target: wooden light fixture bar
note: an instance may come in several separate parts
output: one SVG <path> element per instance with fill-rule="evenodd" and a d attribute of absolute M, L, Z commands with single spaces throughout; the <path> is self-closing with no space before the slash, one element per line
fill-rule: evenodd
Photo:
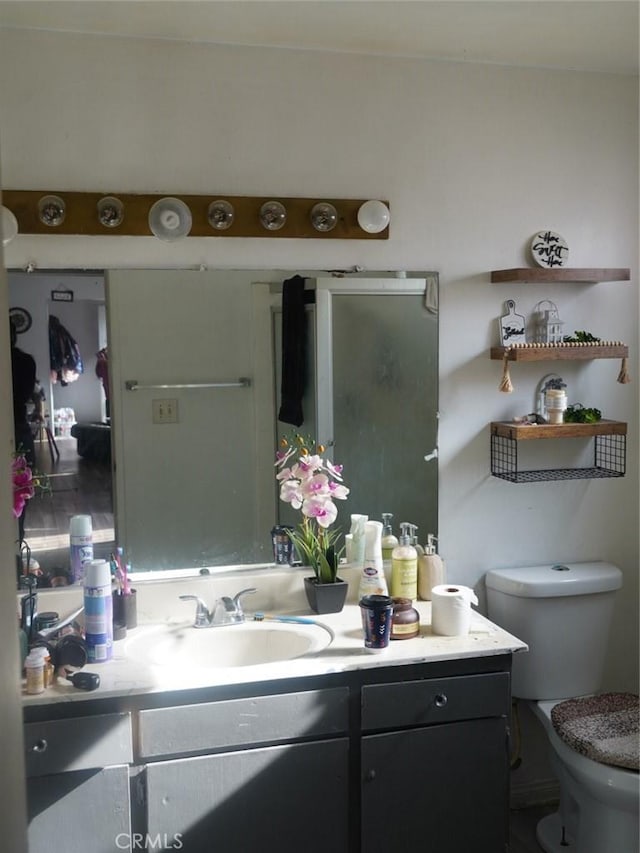
<path fill-rule="evenodd" d="M 179 199 L 189 207 L 192 217 L 191 237 L 243 237 L 384 240 L 389 239 L 389 226 L 379 233 L 371 233 L 361 229 L 357 218 L 358 210 L 367 199 L 336 199 L 230 196 L 226 195 L 140 194 L 109 192 L 68 192 L 56 190 L 2 190 L 2 204 L 14 214 L 18 222 L 18 233 L 24 235 L 56 234 L 94 236 L 153 236 L 148 221 L 150 207 L 160 199 L 170 197 Z M 65 220 L 55 227 L 40 221 L 38 205 L 43 196 L 58 196 L 65 204 Z M 124 206 L 124 219 L 118 227 L 106 227 L 99 221 L 97 205 L 106 196 L 115 196 Z M 286 207 L 287 217 L 284 226 L 278 230 L 267 230 L 260 221 L 259 214 L 261 206 L 268 201 L 278 201 Z M 318 231 L 312 224 L 310 217 L 311 208 L 319 202 L 331 203 L 337 210 L 337 225 L 330 231 Z M 209 204 L 218 200 L 228 201 L 234 207 L 234 221 L 227 230 L 217 230 L 208 221 Z"/>

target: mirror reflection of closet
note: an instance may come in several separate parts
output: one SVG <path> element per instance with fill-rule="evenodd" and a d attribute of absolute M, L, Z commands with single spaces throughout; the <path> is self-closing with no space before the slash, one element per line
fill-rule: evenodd
<path fill-rule="evenodd" d="M 68 272 L 34 273 L 8 272 L 10 308 L 20 308 L 29 313 L 31 325 L 18 335 L 17 347 L 32 355 L 36 363 L 36 374 L 44 396 L 44 424 L 33 423 L 37 471 L 46 474 L 50 488 L 49 493 L 39 493 L 28 503 L 25 518 L 25 537 L 35 569 L 39 566 L 43 573 L 42 583 L 53 577 L 64 577 L 68 567 L 68 535 L 70 518 L 76 514 L 91 514 L 93 522 L 96 556 L 108 555 L 114 545 L 114 527 L 110 443 L 105 391 L 96 371 L 98 352 L 108 349 L 104 275 L 100 273 L 91 274 Z M 82 362 L 82 370 L 60 373 L 52 369 L 49 328 L 50 322 L 59 324 L 76 342 Z M 74 424 L 84 427 L 80 440 L 71 434 Z"/>

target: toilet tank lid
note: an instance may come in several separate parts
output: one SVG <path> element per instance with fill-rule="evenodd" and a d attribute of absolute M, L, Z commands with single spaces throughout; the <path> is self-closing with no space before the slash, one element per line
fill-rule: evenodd
<path fill-rule="evenodd" d="M 490 570 L 485 574 L 486 587 L 514 596 L 528 598 L 567 596 L 613 591 L 622 587 L 622 574 L 619 568 L 610 563 L 597 561 L 593 562 L 547 564 L 534 566 Z"/>

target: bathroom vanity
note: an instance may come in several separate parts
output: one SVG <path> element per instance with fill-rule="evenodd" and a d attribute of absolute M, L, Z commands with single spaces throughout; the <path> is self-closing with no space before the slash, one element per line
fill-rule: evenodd
<path fill-rule="evenodd" d="M 474 612 L 471 633 L 465 637 L 434 637 L 430 631 L 430 604 L 420 601 L 421 636 L 397 642 L 379 656 L 363 650 L 358 606 L 349 603 L 340 614 L 316 617 L 330 628 L 334 639 L 324 651 L 281 663 L 189 672 L 153 672 L 126 658 L 126 640 L 117 644 L 116 659 L 99 667 L 102 683 L 96 692 L 84 693 L 62 684 L 37 697 L 25 697 L 25 729 L 31 853 L 50 852 L 52 838 L 63 839 L 65 853 L 146 849 L 182 849 L 190 853 L 218 850 L 329 853 L 366 853 L 377 850 L 433 849 L 443 853 L 496 853 L 507 849 L 508 827 L 510 674 L 512 653 L 527 646 Z"/>

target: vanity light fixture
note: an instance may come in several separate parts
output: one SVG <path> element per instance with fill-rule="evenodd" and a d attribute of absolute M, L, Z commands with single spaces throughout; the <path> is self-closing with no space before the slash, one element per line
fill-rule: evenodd
<path fill-rule="evenodd" d="M 277 201 L 267 201 L 261 207 L 259 213 L 259 218 L 261 223 L 264 228 L 270 231 L 280 230 L 286 224 L 287 214 L 286 209 L 283 204 Z"/>
<path fill-rule="evenodd" d="M 18 235 L 18 223 L 16 217 L 10 209 L 2 205 L 1 210 L 1 216 L 0 229 L 2 236 L 2 241 L 3 247 L 7 245 Z"/>
<path fill-rule="evenodd" d="M 338 222 L 338 214 L 334 205 L 327 202 L 319 202 L 312 207 L 310 214 L 310 220 L 315 230 L 321 232 L 330 232 L 335 228 Z"/>
<path fill-rule="evenodd" d="M 123 222 L 124 216 L 124 207 L 122 203 L 118 198 L 111 196 L 106 196 L 99 200 L 97 207 L 99 221 L 105 228 L 113 228 L 117 227 Z"/>
<path fill-rule="evenodd" d="M 160 199 L 151 206 L 148 218 L 149 228 L 156 237 L 165 242 L 173 242 L 187 236 L 191 230 L 192 224 L 192 217 L 190 209 L 182 200 L 171 197 L 166 197 Z"/>
<path fill-rule="evenodd" d="M 389 209 L 385 203 L 379 200 L 368 200 L 362 204 L 358 210 L 357 217 L 358 223 L 362 229 L 368 233 L 376 234 L 385 230 L 388 226 L 390 222 L 390 213 Z"/>
<path fill-rule="evenodd" d="M 233 224 L 235 217 L 234 207 L 226 200 L 219 199 L 211 203 L 208 208 L 207 215 L 207 219 L 212 228 L 219 230 L 227 230 Z"/>
<path fill-rule="evenodd" d="M 39 200 L 38 207 L 38 213 L 40 221 L 44 224 L 50 227 L 55 227 L 60 225 L 64 222 L 66 210 L 65 203 L 59 196 L 53 195 L 45 195 Z"/>
<path fill-rule="evenodd" d="M 215 193 L 169 196 L 159 193 L 131 193 L 114 189 L 108 195 L 103 191 L 74 192 L 53 187 L 33 190 L 3 190 L 2 202 L 15 216 L 20 236 L 52 235 L 77 236 L 122 236 L 141 237 L 153 235 L 164 241 L 175 241 L 187 236 L 204 238 L 329 239 L 368 241 L 389 240 L 389 204 L 385 199 L 371 200 L 360 198 L 260 196 L 238 196 Z"/>

